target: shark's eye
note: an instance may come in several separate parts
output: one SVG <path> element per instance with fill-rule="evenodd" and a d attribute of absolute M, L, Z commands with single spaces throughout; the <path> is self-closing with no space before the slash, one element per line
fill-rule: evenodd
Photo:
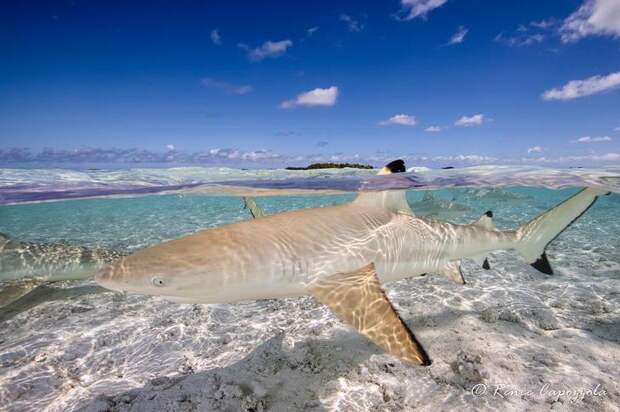
<path fill-rule="evenodd" d="M 152 280 L 153 285 L 159 287 L 164 286 L 164 280 L 160 278 L 154 277 Z"/>

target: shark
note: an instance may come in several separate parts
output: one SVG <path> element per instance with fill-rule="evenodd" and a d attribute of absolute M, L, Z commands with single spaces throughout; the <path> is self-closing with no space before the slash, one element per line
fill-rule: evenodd
<path fill-rule="evenodd" d="M 124 251 L 102 248 L 91 248 L 75 245 L 65 242 L 58 242 L 48 243 L 16 240 L 3 233 L 0 233 L 0 309 L 25 295 L 38 286 L 48 283 L 66 280 L 76 280 L 92 278 L 94 273 L 99 269 L 110 264 L 128 253 Z"/>
<path fill-rule="evenodd" d="M 431 359 L 422 343 L 400 316 L 383 289 L 385 283 L 430 273 L 439 273 L 460 284 L 465 283 L 460 261 L 471 257 L 482 265 L 488 253 L 498 249 L 514 249 L 533 267 L 546 274 L 554 273 L 545 253 L 546 246 L 588 209 L 605 190 L 594 188 L 585 188 L 555 207 L 513 230 L 500 231 L 493 225 L 493 212 L 487 211 L 473 224 L 461 225 L 417 216 L 406 201 L 405 191 L 360 192 L 351 203 L 333 206 L 303 209 L 268 215 L 258 212 L 255 203 L 247 206 L 255 210 L 257 218 L 208 229 L 151 247 L 122 258 L 97 273 L 94 279 L 103 287 L 117 291 L 160 296 L 179 303 L 224 303 L 311 295 L 331 309 L 335 315 L 388 353 L 404 361 L 426 366 L 431 364 Z M 405 172 L 404 161 L 396 160 L 385 166 L 378 174 L 384 175 Z"/>
<path fill-rule="evenodd" d="M 92 248 L 71 244 L 64 241 L 49 243 L 16 240 L 3 233 L 0 233 L 0 280 L 7 281 L 14 281 L 22 279 L 33 279 L 50 282 L 54 281 L 84 279 L 92 276 L 96 270 L 108 265 L 128 253 L 124 251 L 102 248 Z"/>

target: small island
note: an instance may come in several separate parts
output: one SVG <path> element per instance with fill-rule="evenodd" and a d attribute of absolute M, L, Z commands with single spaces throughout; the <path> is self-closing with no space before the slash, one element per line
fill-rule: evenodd
<path fill-rule="evenodd" d="M 304 170 L 323 169 L 346 168 L 369 169 L 374 169 L 374 167 L 370 165 L 361 164 L 355 163 L 331 163 L 313 163 L 306 167 L 298 167 L 290 166 L 285 168 L 285 170 Z"/>

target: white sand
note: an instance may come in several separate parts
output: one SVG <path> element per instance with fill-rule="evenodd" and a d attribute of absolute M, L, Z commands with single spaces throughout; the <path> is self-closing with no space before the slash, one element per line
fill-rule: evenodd
<path fill-rule="evenodd" d="M 452 284 L 437 274 L 387 285 L 387 292 L 405 320 L 426 347 L 434 363 L 426 368 L 404 363 L 385 353 L 344 325 L 311 297 L 233 305 L 182 305 L 142 296 L 123 297 L 83 281 L 39 288 L 0 311 L 0 410 L 98 411 L 195 410 L 289 410 L 293 409 L 394 410 L 410 409 L 435 410 L 620 410 L 620 323 L 618 279 L 620 268 L 609 261 L 568 268 L 565 260 L 576 261 L 579 253 L 561 254 L 565 242 L 560 242 L 549 254 L 557 273 L 553 276 L 540 275 L 509 252 L 495 253 L 490 260 L 494 268 L 488 272 L 466 262 L 467 286 Z M 557 391 L 594 391 L 594 395 L 562 394 Z M 471 393 L 473 387 L 486 394 L 478 396 Z M 591 257 L 596 251 L 579 252 Z"/>

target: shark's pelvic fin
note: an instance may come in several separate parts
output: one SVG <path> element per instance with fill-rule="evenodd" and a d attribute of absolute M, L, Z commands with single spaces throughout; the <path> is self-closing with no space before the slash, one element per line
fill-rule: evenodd
<path fill-rule="evenodd" d="M 385 208 L 396 212 L 403 213 L 415 216 L 406 199 L 406 190 L 387 190 L 389 191 L 371 192 L 361 192 L 354 201 L 355 204 L 371 207 Z M 405 165 L 403 160 L 398 159 L 389 163 L 380 170 L 376 175 L 385 175 L 397 173 L 401 173 L 406 171 Z"/>
<path fill-rule="evenodd" d="M 439 272 L 440 274 L 444 275 L 456 283 L 461 284 L 465 284 L 466 282 L 462 273 L 461 266 L 461 260 L 454 260 L 456 261 L 451 261 L 446 264 Z"/>
<path fill-rule="evenodd" d="M 545 250 L 548 244 L 552 241 L 586 211 L 596 200 L 599 196 L 607 193 L 607 190 L 596 188 L 586 188 L 577 193 L 553 208 L 535 218 L 528 223 L 522 226 L 516 231 L 517 240 L 515 247 L 527 261 L 536 269 L 547 274 L 554 274 L 545 254 Z"/>
<path fill-rule="evenodd" d="M 431 361 L 422 346 L 399 316 L 383 291 L 373 263 L 350 273 L 340 273 L 316 280 L 308 286 L 308 291 L 324 304 L 328 306 L 339 318 L 353 327 L 387 352 L 404 360 L 423 365 L 430 365 Z"/>
<path fill-rule="evenodd" d="M 253 197 L 243 197 L 244 203 L 244 209 L 249 209 L 250 212 L 253 218 L 257 218 L 266 215 L 261 207 L 257 205 Z"/>

